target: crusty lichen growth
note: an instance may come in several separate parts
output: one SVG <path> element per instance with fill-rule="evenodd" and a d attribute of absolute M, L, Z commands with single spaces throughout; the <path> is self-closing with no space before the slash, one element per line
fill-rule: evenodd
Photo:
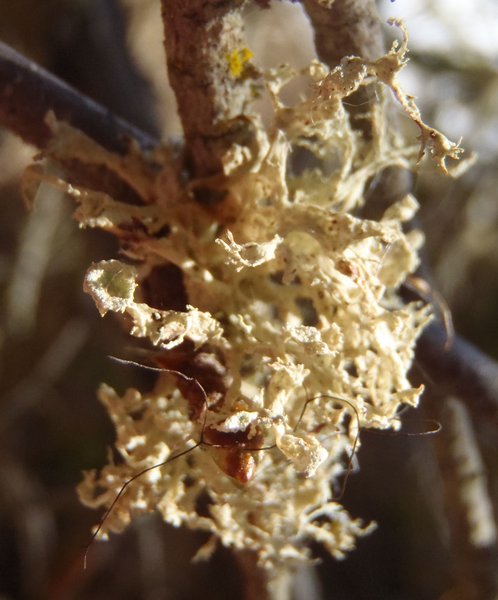
<path fill-rule="evenodd" d="M 261 565 L 273 571 L 309 560 L 308 540 L 320 541 L 335 557 L 342 557 L 370 527 L 352 518 L 333 495 L 361 428 L 398 428 L 397 412 L 401 405 L 416 405 L 422 389 L 412 387 L 406 375 L 412 363 L 415 341 L 431 314 L 421 303 L 403 304 L 396 290 L 416 267 L 420 234 L 403 232 L 402 225 L 418 208 L 411 195 L 390 208 L 379 222 L 359 218 L 352 213 L 362 205 L 368 180 L 390 165 L 408 166 L 417 159 L 417 148 L 405 147 L 388 129 L 378 104 L 367 117 L 372 120 L 373 139 L 366 140 L 352 129 L 343 102 L 357 88 L 377 81 L 390 87 L 423 132 L 421 142 L 444 170 L 446 156 L 458 156 L 458 147 L 421 123 L 412 100 L 399 89 L 395 77 L 405 63 L 406 43 L 375 62 L 349 57 L 333 71 L 316 62 L 308 69 L 313 82 L 308 97 L 294 107 L 283 106 L 278 93 L 291 74 L 287 68 L 272 71 L 264 78 L 275 107 L 274 127 L 266 132 L 255 115 L 250 118 L 254 135 L 249 146 L 234 145 L 224 156 L 224 177 L 209 184 L 222 186 L 224 200 L 206 208 L 193 198 L 196 181 L 185 184 L 166 155 L 162 170 L 152 177 L 137 153 L 124 162 L 100 150 L 97 156 L 117 173 L 125 172 L 128 183 L 144 197 L 144 206 L 133 206 L 92 191 L 67 187 L 79 204 L 76 215 L 82 227 L 103 227 L 123 240 L 123 251 L 135 266 L 114 259 L 93 265 L 86 274 L 85 290 L 93 296 L 102 315 L 109 311 L 124 314 L 131 324 L 130 334 L 150 341 L 158 350 L 157 364 L 183 371 L 177 353 L 190 348 L 193 363 L 201 357 L 223 385 L 209 387 L 199 403 L 200 385 L 194 390 L 171 371 L 162 373 L 153 392 L 145 394 L 133 389 L 120 394 L 103 384 L 99 395 L 116 427 L 120 465 L 112 462 L 100 472 L 88 472 L 78 490 L 84 504 L 94 507 L 109 507 L 124 482 L 141 470 L 166 460 L 202 441 L 194 450 L 134 480 L 103 524 L 99 537 L 124 529 L 133 515 L 158 509 L 168 523 L 210 531 L 223 545 L 256 551 Z M 181 270 L 187 300 L 184 310 L 159 309 L 144 302 L 143 283 L 155 268 L 171 263 Z M 316 167 L 299 173 L 291 171 L 290 153 L 300 148 L 313 155 Z M 57 147 L 47 152 L 78 153 L 75 135 L 63 128 Z M 96 153 L 85 139 L 89 161 Z M 199 556 L 207 556 L 215 544 L 209 543 Z M 198 502 L 201 496 L 209 500 L 200 512 Z M 305 406 L 306 398 L 323 395 Z"/>

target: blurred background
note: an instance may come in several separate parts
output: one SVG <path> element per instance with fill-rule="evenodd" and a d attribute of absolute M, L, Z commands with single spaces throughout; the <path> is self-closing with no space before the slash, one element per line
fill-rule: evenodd
<path fill-rule="evenodd" d="M 37 152 L 7 132 L 0 132 L 0 501 L 0 599 L 201 599 L 242 597 L 242 584 L 232 555 L 221 548 L 209 563 L 192 565 L 190 560 L 205 536 L 165 526 L 155 514 L 136 521 L 124 534 L 91 546 L 87 570 L 83 571 L 83 548 L 99 515 L 79 505 L 75 490 L 83 470 L 102 466 L 113 440 L 113 429 L 95 395 L 102 380 L 122 391 L 128 387 L 150 385 L 149 374 L 114 363 L 107 356 L 123 356 L 131 344 L 113 318 L 102 319 L 82 289 L 83 273 L 91 262 L 116 256 L 115 240 L 99 231 L 80 231 L 71 219 L 72 203 L 55 190 L 28 213 L 20 195 L 20 176 Z M 401 76 L 406 89 L 416 95 L 425 120 L 455 140 L 463 136 L 463 147 L 479 152 L 479 162 L 460 180 L 445 179 L 427 162 L 414 177 L 414 192 L 422 205 L 420 220 L 426 235 L 426 253 L 438 289 L 450 306 L 457 331 L 498 359 L 498 100 L 498 4 L 492 0 L 396 0 L 381 0 L 378 6 L 384 21 L 390 16 L 404 17 L 410 32 L 411 61 Z M 354 516 L 379 522 L 378 531 L 358 542 L 358 549 L 343 562 L 330 561 L 317 546 L 313 553 L 324 560 L 315 574 L 307 573 L 306 588 L 327 599 L 430 600 L 441 597 L 453 582 L 452 562 L 437 465 L 430 438 L 364 434 L 358 458 L 361 469 L 349 479 L 344 503 Z M 164 140 L 181 134 L 172 94 L 167 85 L 159 0 L 0 0 L 0 39 L 137 126 Z M 261 66 L 287 61 L 300 68 L 314 56 L 311 30 L 298 4 L 273 2 L 270 10 L 249 9 L 247 14 L 248 44 Z M 486 439 L 481 448 L 491 472 L 496 472 L 495 439 Z M 396 33 L 386 27 L 386 41 Z"/>

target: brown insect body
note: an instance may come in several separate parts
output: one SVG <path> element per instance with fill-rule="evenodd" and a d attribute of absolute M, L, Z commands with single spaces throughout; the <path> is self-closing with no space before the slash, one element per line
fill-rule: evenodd
<path fill-rule="evenodd" d="M 160 367 L 169 370 L 177 371 L 176 380 L 178 388 L 187 401 L 189 409 L 189 418 L 194 422 L 204 422 L 207 410 L 211 413 L 216 413 L 221 409 L 230 378 L 225 367 L 211 351 L 195 351 L 188 343 L 186 348 L 184 343 L 177 349 L 161 354 L 154 354 L 153 361 Z M 243 484 L 248 483 L 255 475 L 257 463 L 253 453 L 261 449 L 264 443 L 262 435 L 258 434 L 249 437 L 249 428 L 236 432 L 224 432 L 207 425 L 201 433 L 201 445 L 209 448 L 216 463 L 223 473 Z"/>
<path fill-rule="evenodd" d="M 242 431 L 234 432 L 227 432 L 219 431 L 210 427 L 206 427 L 203 436 L 203 440 L 206 445 L 212 447 L 215 461 L 221 470 L 230 477 L 243 484 L 247 484 L 254 476 L 256 472 L 256 460 L 253 453 L 263 448 L 264 442 L 262 434 L 257 434 L 249 438 L 249 427 Z"/>
<path fill-rule="evenodd" d="M 206 409 L 215 410 L 220 407 L 227 389 L 231 382 L 231 378 L 226 368 L 215 354 L 207 349 L 203 351 L 202 349 L 196 350 L 191 342 L 185 342 L 178 347 L 163 353 L 154 353 L 151 357 L 152 361 L 159 367 L 171 372 L 176 378 L 178 388 L 188 403 L 189 409 L 189 417 L 193 422 L 202 420 Z"/>

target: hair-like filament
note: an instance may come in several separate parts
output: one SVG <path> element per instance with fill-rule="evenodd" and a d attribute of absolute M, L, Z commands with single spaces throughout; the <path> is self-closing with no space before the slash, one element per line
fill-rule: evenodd
<path fill-rule="evenodd" d="M 250 453 L 269 450 L 275 448 L 276 444 L 258 447 L 249 447 L 239 446 L 232 444 L 218 444 L 205 441 L 204 437 L 206 426 L 209 407 L 208 400 L 208 396 L 203 386 L 196 378 L 188 376 L 181 372 L 172 369 L 153 367 L 129 360 L 112 357 L 116 361 L 125 364 L 137 366 L 153 371 L 175 375 L 195 384 L 201 392 L 204 400 L 205 408 L 202 424 L 201 432 L 199 440 L 192 446 L 167 458 L 166 460 L 151 466 L 145 468 L 134 475 L 126 481 L 121 487 L 110 505 L 104 513 L 90 539 L 89 543 L 85 546 L 84 561 L 84 569 L 86 569 L 88 552 L 109 516 L 123 495 L 130 484 L 145 474 L 155 469 L 160 468 L 171 462 L 188 454 L 200 446 L 222 449 L 228 449 L 235 448 L 241 452 L 246 452 Z"/>
<path fill-rule="evenodd" d="M 417 294 L 424 300 L 433 304 L 438 312 L 443 323 L 446 335 L 444 350 L 448 351 L 454 343 L 455 333 L 451 310 L 444 297 L 425 280 L 422 278 L 410 275 L 404 283 L 405 287 Z"/>
<path fill-rule="evenodd" d="M 88 552 L 109 516 L 130 485 L 140 477 L 153 470 L 164 466 L 202 446 L 223 449 L 236 449 L 241 452 L 249 453 L 270 450 L 276 447 L 276 444 L 257 447 L 247 447 L 241 444 L 218 444 L 208 442 L 204 439 L 209 409 L 208 396 L 203 386 L 196 378 L 188 376 L 181 372 L 172 369 L 153 367 L 129 360 L 112 357 L 115 361 L 125 364 L 137 366 L 149 370 L 162 373 L 169 373 L 194 383 L 202 393 L 205 408 L 199 440 L 193 445 L 171 456 L 161 462 L 143 469 L 127 480 L 121 487 L 112 502 L 104 513 L 91 537 L 89 543 L 85 546 L 84 561 L 84 569 L 86 569 Z M 359 442 L 360 426 L 360 418 L 358 410 L 351 401 L 343 397 L 331 394 L 321 394 L 306 399 L 294 429 L 294 433 L 298 430 L 308 407 L 311 403 L 320 400 L 327 399 L 347 407 L 356 420 L 357 429 L 348 459 L 345 472 L 338 495 L 334 496 L 333 500 L 340 500 L 344 495 L 349 477 L 353 469 L 353 463 Z M 435 422 L 436 428 L 427 432 L 415 433 L 401 433 L 401 435 L 413 436 L 430 435 L 437 433 L 442 427 L 439 423 Z M 378 432 L 374 429 L 373 432 L 387 435 L 391 432 Z M 391 434 L 400 435 L 399 431 Z"/>
<path fill-rule="evenodd" d="M 348 459 L 346 467 L 346 471 L 340 487 L 339 494 L 333 497 L 333 500 L 340 500 L 344 495 L 349 477 L 353 469 L 353 463 L 359 441 L 360 425 L 360 417 L 357 409 L 350 401 L 345 398 L 331 394 L 321 394 L 307 399 L 304 404 L 297 422 L 293 430 L 296 431 L 300 425 L 308 405 L 312 402 L 322 399 L 328 399 L 346 406 L 351 410 L 355 417 L 357 425 L 357 429 Z"/>

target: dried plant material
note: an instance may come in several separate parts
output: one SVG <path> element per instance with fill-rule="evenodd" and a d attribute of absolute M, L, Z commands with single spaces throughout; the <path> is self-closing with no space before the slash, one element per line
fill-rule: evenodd
<path fill-rule="evenodd" d="M 208 313 L 204 313 L 189 305 L 186 312 L 168 311 L 163 311 L 152 308 L 146 304 L 134 302 L 133 297 L 136 286 L 136 272 L 134 268 L 118 261 L 102 261 L 89 270 L 85 279 L 84 289 L 93 297 L 102 317 L 110 310 L 122 313 L 127 313 L 133 321 L 133 326 L 130 332 L 134 336 L 147 338 L 154 344 L 166 349 L 172 348 L 180 344 L 187 338 L 200 346 L 210 341 L 214 342 L 222 338 L 223 331 L 219 323 Z"/>
<path fill-rule="evenodd" d="M 101 167 L 105 167 L 115 174 L 137 192 L 143 201 L 147 203 L 151 202 L 154 194 L 153 184 L 155 179 L 150 165 L 142 154 L 137 144 L 130 140 L 129 151 L 128 155 L 121 155 L 115 154 L 103 148 L 93 140 L 81 132 L 72 128 L 66 123 L 57 121 L 53 113 L 49 112 L 47 116 L 46 121 L 53 133 L 45 151 L 45 155 L 61 161 L 78 160 L 86 164 Z"/>
<path fill-rule="evenodd" d="M 403 92 L 397 80 L 397 76 L 401 69 L 407 64 L 408 42 L 408 33 L 404 24 L 400 19 L 389 19 L 388 24 L 398 26 L 403 34 L 403 39 L 400 45 L 396 41 L 388 54 L 372 64 L 372 70 L 378 79 L 390 87 L 403 108 L 409 116 L 420 129 L 420 142 L 419 161 L 426 151 L 445 174 L 459 175 L 463 173 L 462 166 L 468 167 L 475 161 L 475 156 L 471 156 L 468 160 L 462 162 L 456 167 L 457 171 L 453 173 L 453 169 L 447 169 L 446 159 L 460 160 L 464 151 L 458 143 L 451 142 L 440 132 L 424 123 L 419 110 L 415 103 L 414 97 Z"/>
<path fill-rule="evenodd" d="M 396 290 L 417 267 L 420 236 L 403 233 L 402 223 L 413 216 L 418 204 L 410 195 L 388 209 L 381 221 L 363 220 L 352 213 L 362 205 L 369 180 L 388 166 L 410 166 L 417 158 L 417 151 L 404 145 L 387 126 L 382 106 L 366 107 L 365 117 L 372 121 L 372 138 L 366 139 L 353 129 L 343 102 L 356 90 L 375 81 L 391 88 L 409 115 L 421 128 L 423 144 L 444 172 L 446 157 L 459 158 L 460 148 L 423 123 L 413 101 L 400 90 L 395 76 L 405 64 L 406 40 L 375 63 L 351 56 L 331 71 L 317 61 L 307 70 L 312 82 L 309 95 L 295 106 L 285 106 L 279 92 L 293 74 L 286 68 L 271 70 L 264 78 L 274 106 L 274 126 L 267 132 L 257 115 L 244 114 L 245 129 L 252 132 L 244 144 L 234 142 L 223 158 L 224 174 L 182 184 L 181 172 L 157 154 L 155 169 L 134 153 L 120 160 L 90 145 L 79 133 L 56 125 L 61 136 L 49 156 L 61 148 L 82 160 L 101 161 L 143 197 L 143 206 L 126 204 L 99 192 L 66 186 L 79 205 L 75 215 L 83 227 L 102 227 L 122 239 L 122 252 L 135 266 L 116 260 L 97 262 L 87 273 L 85 285 L 102 315 L 110 311 L 125 314 L 132 335 L 147 339 L 158 349 L 155 364 L 166 368 L 153 391 L 145 395 L 134 389 L 121 394 L 104 385 L 99 394 L 115 425 L 121 462 L 87 474 L 78 491 L 83 502 L 91 507 L 113 507 L 98 532 L 100 538 L 123 529 L 135 514 L 159 509 L 166 522 L 212 532 L 215 536 L 197 556 L 209 555 L 216 539 L 226 546 L 257 552 L 259 563 L 273 573 L 310 560 L 309 540 L 319 541 L 338 559 L 354 548 L 356 538 L 373 529 L 350 516 L 334 496 L 361 428 L 396 428 L 401 405 L 415 406 L 423 389 L 412 387 L 407 377 L 417 337 L 430 318 L 430 309 L 421 303 L 403 304 Z M 184 310 L 160 309 L 147 303 L 146 279 L 154 269 L 173 264 L 181 276 L 187 302 Z M 210 207 L 195 201 L 193 191 L 208 188 L 222 199 Z M 302 151 L 311 158 L 309 169 L 293 168 L 293 155 Z M 112 503 L 126 481 L 156 464 L 162 464 L 133 480 L 114 507 Z M 200 510 L 199 498 L 207 498 L 207 505 Z"/>

